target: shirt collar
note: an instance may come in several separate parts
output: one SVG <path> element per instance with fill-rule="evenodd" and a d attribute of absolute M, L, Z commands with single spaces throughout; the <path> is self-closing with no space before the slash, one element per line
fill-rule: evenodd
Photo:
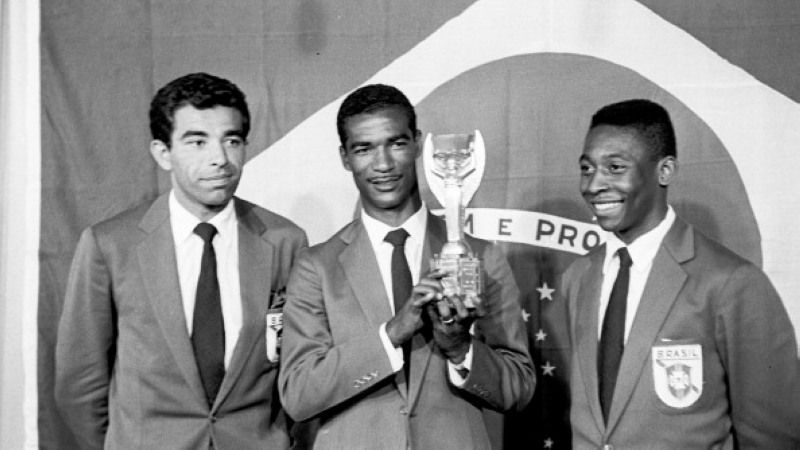
<path fill-rule="evenodd" d="M 649 267 L 657 252 L 664 238 L 674 222 L 676 216 L 672 207 L 668 205 L 668 209 L 664 219 L 655 227 L 635 240 L 630 244 L 626 244 L 615 235 L 609 231 L 606 243 L 606 251 L 603 268 L 603 272 L 606 273 L 617 251 L 623 247 L 627 247 L 629 253 L 632 261 L 632 270 L 644 270 Z"/>
<path fill-rule="evenodd" d="M 179 203 L 173 189 L 169 196 L 169 211 L 173 235 L 176 242 L 180 243 L 184 241 L 194 234 L 194 229 L 201 221 Z M 220 237 L 224 239 L 234 231 L 237 223 L 233 202 L 231 199 L 224 209 L 211 218 L 207 222 L 215 226 Z"/>
<path fill-rule="evenodd" d="M 360 216 L 373 248 L 376 248 L 382 244 L 387 233 L 398 228 L 404 228 L 409 234 L 409 238 L 417 242 L 421 242 L 424 236 L 427 225 L 427 208 L 424 201 L 420 208 L 402 224 L 397 227 L 392 227 L 368 215 L 362 207 Z"/>

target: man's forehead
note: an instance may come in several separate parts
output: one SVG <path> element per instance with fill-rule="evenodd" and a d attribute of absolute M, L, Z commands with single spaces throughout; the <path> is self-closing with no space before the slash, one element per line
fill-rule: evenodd
<path fill-rule="evenodd" d="M 345 129 L 348 139 L 356 137 L 365 137 L 370 134 L 390 132 L 393 135 L 411 137 L 414 135 L 414 131 L 410 129 L 408 118 L 404 112 L 398 108 L 384 108 L 382 109 L 358 114 L 350 117 L 345 120 Z"/>
<path fill-rule="evenodd" d="M 605 125 L 601 125 L 591 129 L 587 134 L 584 144 L 583 151 L 584 155 L 590 152 L 601 152 L 605 154 L 612 153 L 628 154 L 635 153 L 640 151 L 644 152 L 648 151 L 647 145 L 648 143 L 635 128 Z"/>

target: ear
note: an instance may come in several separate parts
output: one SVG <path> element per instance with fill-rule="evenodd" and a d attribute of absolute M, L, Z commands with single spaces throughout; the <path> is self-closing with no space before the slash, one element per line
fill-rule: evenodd
<path fill-rule="evenodd" d="M 167 171 L 171 171 L 172 166 L 171 161 L 171 157 L 172 155 L 169 147 L 163 141 L 159 140 L 153 140 L 150 144 L 150 151 L 151 155 L 156 162 L 163 170 Z"/>
<path fill-rule="evenodd" d="M 416 149 L 415 159 L 419 157 L 422 153 L 422 140 L 421 142 L 422 136 L 421 131 L 417 129 L 414 133 L 414 137 L 413 138 Z"/>
<path fill-rule="evenodd" d="M 340 146 L 339 149 L 340 159 L 344 168 L 348 171 L 352 171 L 352 169 L 349 162 L 347 158 L 347 151 L 344 146 Z"/>
<path fill-rule="evenodd" d="M 674 156 L 666 156 L 659 161 L 658 166 L 658 182 L 662 187 L 666 187 L 670 184 L 677 174 L 678 168 L 678 162 Z"/>

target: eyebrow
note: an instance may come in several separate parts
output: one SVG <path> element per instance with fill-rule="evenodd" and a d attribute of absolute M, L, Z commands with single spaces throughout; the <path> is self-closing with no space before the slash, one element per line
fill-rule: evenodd
<path fill-rule="evenodd" d="M 229 136 L 243 137 L 243 130 L 239 129 L 233 129 L 227 131 L 222 135 L 226 137 Z"/>
<path fill-rule="evenodd" d="M 198 136 L 199 137 L 208 137 L 208 135 L 206 132 L 193 130 L 188 130 L 182 134 L 179 139 L 184 139 L 190 137 Z"/>
<path fill-rule="evenodd" d="M 209 137 L 208 133 L 204 131 L 194 130 L 188 130 L 182 134 L 180 137 L 181 140 L 191 137 Z M 243 134 L 242 130 L 236 129 L 234 130 L 230 130 L 226 131 L 223 135 L 224 137 L 235 136 L 241 138 Z"/>

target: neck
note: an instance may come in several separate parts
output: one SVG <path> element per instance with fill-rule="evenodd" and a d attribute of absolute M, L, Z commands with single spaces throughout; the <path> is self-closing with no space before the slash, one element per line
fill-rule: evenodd
<path fill-rule="evenodd" d="M 403 224 L 421 208 L 422 204 L 420 197 L 417 195 L 409 199 L 409 201 L 393 209 L 372 209 L 364 208 L 364 212 L 371 217 L 391 227 L 397 227 Z"/>

